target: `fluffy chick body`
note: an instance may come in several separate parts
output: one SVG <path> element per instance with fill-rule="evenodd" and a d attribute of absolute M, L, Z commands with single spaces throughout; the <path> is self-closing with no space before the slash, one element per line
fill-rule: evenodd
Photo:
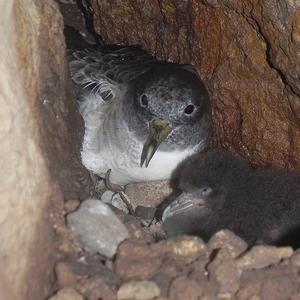
<path fill-rule="evenodd" d="M 188 159 L 181 172 L 180 187 L 183 192 L 180 199 L 175 199 L 165 210 L 165 219 L 163 225 L 169 235 L 186 234 L 198 235 L 206 240 L 221 229 L 229 229 L 252 245 L 259 241 L 264 243 L 280 245 L 289 242 L 289 237 L 299 229 L 300 223 L 300 173 L 272 168 L 252 170 L 246 161 L 225 151 L 214 150 L 203 154 L 196 155 Z M 182 210 L 178 209 L 189 202 L 196 204 Z M 168 217 L 168 211 L 172 210 L 172 204 L 175 209 L 175 214 Z M 178 204 L 176 214 L 176 202 L 182 202 Z"/>

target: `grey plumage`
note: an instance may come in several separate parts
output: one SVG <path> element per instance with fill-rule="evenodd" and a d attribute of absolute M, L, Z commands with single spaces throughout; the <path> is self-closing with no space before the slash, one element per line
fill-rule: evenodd
<path fill-rule="evenodd" d="M 85 122 L 85 133 L 82 150 L 82 162 L 91 171 L 103 177 L 108 169 L 112 169 L 111 176 L 112 182 L 119 184 L 126 184 L 130 182 L 165 179 L 170 178 L 173 171 L 181 160 L 195 152 L 203 150 L 207 144 L 211 133 L 211 112 L 208 94 L 194 67 L 187 65 L 182 65 L 158 60 L 139 47 L 104 46 L 100 47 L 90 47 L 78 50 L 69 48 L 68 55 L 72 80 L 76 83 L 80 105 L 80 110 Z"/>
<path fill-rule="evenodd" d="M 300 231 L 300 173 L 271 168 L 252 170 L 246 161 L 239 157 L 221 150 L 213 150 L 206 153 L 196 155 L 187 160 L 181 171 L 180 187 L 183 192 L 180 197 L 176 199 L 165 209 L 163 217 L 164 221 L 163 225 L 169 235 L 186 234 L 198 235 L 205 239 L 209 238 L 216 232 L 222 229 L 229 229 L 244 239 L 250 244 L 260 241 L 265 243 L 278 245 L 290 242 L 294 244 L 298 241 L 288 239 L 294 238 L 294 232 Z"/>

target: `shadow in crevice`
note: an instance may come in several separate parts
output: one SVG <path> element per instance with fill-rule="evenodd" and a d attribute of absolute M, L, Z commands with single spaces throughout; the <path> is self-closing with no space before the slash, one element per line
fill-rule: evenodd
<path fill-rule="evenodd" d="M 94 17 L 91 4 L 90 3 L 88 0 L 85 0 L 84 2 L 81 0 L 76 0 L 77 5 L 81 11 L 84 17 L 85 21 L 86 30 L 92 35 L 95 41 L 95 42 L 98 46 L 102 46 L 105 44 L 101 36 L 95 31 L 94 24 Z"/>
<path fill-rule="evenodd" d="M 293 229 L 290 230 L 285 234 L 283 236 L 276 244 L 276 246 L 282 247 L 285 246 L 289 246 L 293 248 L 295 250 L 300 248 L 300 225 L 296 225 Z"/>

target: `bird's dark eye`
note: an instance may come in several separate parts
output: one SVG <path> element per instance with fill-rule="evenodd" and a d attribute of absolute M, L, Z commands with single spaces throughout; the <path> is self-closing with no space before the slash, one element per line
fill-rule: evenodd
<path fill-rule="evenodd" d="M 211 187 L 207 186 L 206 186 L 202 188 L 201 189 L 200 191 L 202 196 L 207 196 L 211 194 L 213 190 Z"/>
<path fill-rule="evenodd" d="M 144 93 L 140 98 L 140 100 L 141 106 L 146 107 L 148 106 L 148 98 Z"/>
<path fill-rule="evenodd" d="M 192 114 L 195 108 L 195 106 L 190 104 L 191 105 L 187 105 L 185 108 L 184 113 L 188 115 Z"/>

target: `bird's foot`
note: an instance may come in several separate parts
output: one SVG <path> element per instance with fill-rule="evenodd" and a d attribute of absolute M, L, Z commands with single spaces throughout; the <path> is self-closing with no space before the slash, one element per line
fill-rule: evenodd
<path fill-rule="evenodd" d="M 113 192 L 119 193 L 120 192 L 124 192 L 124 187 L 120 185 L 111 183 L 110 179 L 111 169 L 110 169 L 106 172 L 105 177 L 105 184 L 106 188 Z"/>
<path fill-rule="evenodd" d="M 120 185 L 111 183 L 110 179 L 111 169 L 110 169 L 106 172 L 105 179 L 105 185 L 107 189 L 111 190 L 111 191 L 119 194 L 120 196 L 120 197 L 127 207 L 130 214 L 134 214 L 134 210 L 130 200 L 128 196 L 126 195 L 124 191 L 124 187 Z"/>
<path fill-rule="evenodd" d="M 95 173 L 90 172 L 90 176 L 94 186 L 94 193 L 95 191 L 96 195 L 100 195 L 103 191 L 103 190 L 105 187 L 103 180 L 103 179 L 94 174 Z"/>

